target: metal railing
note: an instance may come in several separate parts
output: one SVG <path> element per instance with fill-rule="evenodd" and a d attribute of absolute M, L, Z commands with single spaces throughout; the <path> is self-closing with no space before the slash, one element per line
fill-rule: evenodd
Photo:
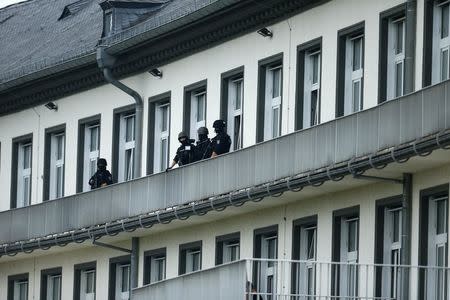
<path fill-rule="evenodd" d="M 450 268 L 446 267 L 414 266 L 407 266 L 387 264 L 370 264 L 330 262 L 266 259 L 247 259 L 185 275 L 136 289 L 133 293 L 134 299 L 183 299 L 187 300 L 216 299 L 275 300 L 300 300 L 339 299 L 354 300 L 358 299 L 377 300 L 399 300 L 416 299 L 439 300 L 448 299 L 450 288 L 449 276 Z M 403 286 L 406 279 L 412 283 L 405 293 Z"/>

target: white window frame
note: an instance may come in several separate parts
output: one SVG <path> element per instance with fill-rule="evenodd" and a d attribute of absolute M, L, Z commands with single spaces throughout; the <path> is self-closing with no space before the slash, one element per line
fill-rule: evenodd
<path fill-rule="evenodd" d="M 276 292 L 277 264 L 273 261 L 260 261 L 260 270 L 258 273 L 260 277 L 259 280 L 259 288 L 261 293 L 267 293 L 266 299 L 274 299 Z M 277 259 L 278 255 L 277 251 L 278 247 L 278 234 L 269 234 L 267 235 L 261 235 L 261 258 L 270 259 Z M 270 244 L 273 247 L 274 253 L 270 253 Z"/>
<path fill-rule="evenodd" d="M 190 138 L 193 138 L 197 136 L 197 130 L 201 127 L 205 127 L 206 125 L 206 108 L 207 94 L 205 89 L 200 89 L 202 90 L 198 90 L 191 93 L 191 98 L 190 121 Z M 203 108 L 202 106 L 203 113 L 203 117 L 202 115 L 200 120 L 198 114 L 198 108 L 200 99 L 204 100 L 203 101 Z"/>
<path fill-rule="evenodd" d="M 320 123 L 320 102 L 321 70 L 321 62 L 322 56 L 321 49 L 317 49 L 312 51 L 306 51 L 304 60 L 304 84 L 303 107 L 303 128 L 308 128 L 312 126 L 316 125 Z M 314 56 L 318 56 L 317 65 L 317 82 L 314 82 L 314 62 L 315 64 Z M 313 113 L 312 93 L 316 93 L 317 96 L 315 105 L 314 116 L 315 121 L 312 118 Z"/>
<path fill-rule="evenodd" d="M 283 68 L 282 64 L 277 64 L 270 66 L 266 67 L 266 72 L 265 101 L 265 105 L 264 128 L 264 140 L 269 140 L 281 136 L 281 115 L 282 117 L 281 109 L 282 97 L 283 75 Z M 279 77 L 280 75 L 278 88 L 279 90 L 279 95 L 274 95 L 274 83 L 275 73 L 279 71 Z M 276 120 L 274 117 L 276 114 Z"/>
<path fill-rule="evenodd" d="M 155 122 L 154 145 L 154 160 L 153 169 L 154 173 L 165 171 L 168 166 L 169 162 L 169 147 L 170 123 L 170 102 L 164 102 L 155 104 Z M 167 109 L 166 130 L 163 131 L 163 120 L 162 115 L 165 109 Z M 163 159 L 162 154 L 163 141 L 165 141 L 165 150 L 166 154 Z"/>
<path fill-rule="evenodd" d="M 405 75 L 404 77 L 405 67 L 405 57 L 406 35 L 406 19 L 403 15 L 402 17 L 389 18 L 388 31 L 387 64 L 387 101 L 404 95 L 404 83 Z M 397 39 L 398 35 L 399 24 L 402 24 L 401 31 L 402 29 L 402 39 L 400 47 Z M 398 86 L 398 66 L 400 66 L 401 73 L 400 88 Z M 398 93 L 397 91 L 401 91 Z"/>
<path fill-rule="evenodd" d="M 197 248 L 192 248 L 194 249 L 186 249 L 186 273 L 184 274 L 195 272 L 201 270 L 202 260 L 202 253 L 201 249 Z M 197 257 L 198 255 L 198 266 L 195 266 L 194 262 L 195 257 Z"/>
<path fill-rule="evenodd" d="M 238 240 L 233 240 L 229 241 L 224 241 L 222 244 L 223 249 L 222 254 L 222 262 L 223 264 L 228 263 L 239 260 L 240 258 L 240 241 Z M 235 256 L 233 259 L 233 255 Z"/>
<path fill-rule="evenodd" d="M 96 290 L 96 271 L 95 269 L 93 270 L 81 270 L 80 275 L 80 300 L 95 300 Z M 89 275 L 93 275 L 93 282 L 92 280 L 93 286 L 91 292 L 88 293 L 87 288 L 87 279 Z"/>
<path fill-rule="evenodd" d="M 359 111 L 363 109 L 363 93 L 364 63 L 364 34 L 359 34 L 355 36 L 350 35 L 346 38 L 345 53 L 345 78 L 344 101 L 344 114 L 347 115 Z M 355 48 L 355 42 L 359 39 L 361 39 L 361 44 L 359 56 L 360 62 L 360 68 L 354 71 L 354 64 L 353 60 Z M 356 100 L 354 93 L 354 85 L 359 83 L 358 96 L 359 101 Z"/>
<path fill-rule="evenodd" d="M 445 6 L 449 7 L 449 13 L 450 11 L 450 1 L 445 1 L 440 3 L 437 1 L 435 1 L 433 9 L 433 36 L 432 49 L 433 47 L 432 56 L 432 84 L 435 84 L 450 78 L 450 32 L 446 37 L 442 38 L 442 10 Z M 447 64 L 445 70 L 443 70 L 442 58 L 443 58 L 442 54 L 446 52 L 445 56 Z M 450 29 L 450 17 L 447 21 L 447 28 Z M 443 76 L 444 71 L 446 75 Z"/>
<path fill-rule="evenodd" d="M 61 300 L 62 277 L 62 276 L 63 275 L 59 274 L 57 275 L 47 275 L 47 291 L 46 300 Z M 53 297 L 53 291 L 55 287 L 55 284 L 57 284 L 56 288 L 58 289 L 58 293 L 56 297 L 57 298 Z"/>
<path fill-rule="evenodd" d="M 356 264 L 358 263 L 359 241 L 359 217 L 342 217 L 341 220 L 340 253 L 340 262 L 344 264 L 340 264 L 340 291 L 339 296 L 344 296 L 349 297 L 345 299 L 358 299 L 358 268 Z M 356 222 L 355 240 L 356 246 L 356 251 L 349 251 L 349 238 L 348 240 L 350 224 Z"/>
<path fill-rule="evenodd" d="M 17 208 L 27 206 L 31 204 L 31 198 L 32 164 L 32 142 L 22 142 L 18 144 L 18 148 L 17 175 L 17 193 L 16 206 Z M 25 166 L 25 155 L 27 155 L 26 150 L 29 151 L 28 155 L 29 167 Z"/>
<path fill-rule="evenodd" d="M 64 192 L 65 176 L 64 177 L 65 169 L 65 132 L 60 132 L 58 133 L 52 133 L 50 136 L 50 173 L 49 180 L 50 178 L 49 193 L 49 200 L 60 198 L 64 196 Z M 61 140 L 61 157 L 58 158 L 58 144 L 60 138 Z M 58 178 L 58 169 L 62 170 Z M 58 191 L 58 185 L 61 188 Z"/>
<path fill-rule="evenodd" d="M 119 135 L 119 145 L 118 168 L 118 181 L 122 182 L 130 180 L 134 178 L 134 171 L 135 149 L 136 144 L 135 139 L 135 113 L 133 112 L 131 113 L 129 112 L 120 114 L 119 119 L 120 124 Z M 132 131 L 132 139 L 128 143 L 126 138 L 127 121 L 129 118 L 133 118 L 131 133 Z M 128 169 L 127 166 L 127 153 L 131 153 L 131 156 L 128 162 Z"/>
<path fill-rule="evenodd" d="M 150 283 L 153 283 L 161 281 L 166 279 L 166 256 L 164 255 L 155 255 L 150 257 Z"/>
<path fill-rule="evenodd" d="M 439 197 L 429 196 L 428 223 L 428 251 L 427 264 L 430 266 L 447 267 L 447 263 L 448 235 L 448 196 Z M 435 299 L 442 300 L 446 299 L 446 289 L 447 277 L 448 275 L 446 270 L 429 269 L 426 274 L 427 278 L 427 299 Z M 444 213 L 445 223 L 443 227 L 446 231 L 438 235 L 437 230 L 438 225 L 437 222 L 437 202 L 443 201 L 445 206 Z M 438 249 L 443 249 L 444 253 L 444 263 L 439 265 L 437 254 Z"/>
<path fill-rule="evenodd" d="M 307 295 L 311 297 L 315 295 L 316 279 L 316 270 L 317 250 L 317 225 L 301 226 L 300 231 L 300 260 L 307 263 L 300 263 L 298 270 L 297 278 L 296 287 L 297 294 L 303 295 Z M 312 231 L 313 237 L 313 256 L 309 258 L 309 251 L 310 251 L 308 243 L 308 236 Z"/>
<path fill-rule="evenodd" d="M 382 296 L 389 298 L 396 299 L 400 296 L 401 278 L 401 269 L 396 266 L 401 264 L 402 247 L 402 243 L 401 239 L 402 235 L 402 207 L 397 207 L 393 208 L 389 207 L 385 207 L 384 212 L 384 221 L 383 244 L 383 264 L 387 265 L 391 265 L 391 267 L 382 267 Z M 396 214 L 398 214 L 398 226 L 397 230 L 398 234 L 397 241 L 394 236 L 395 232 L 395 223 L 394 219 Z"/>
<path fill-rule="evenodd" d="M 96 171 L 97 167 L 97 162 L 99 158 L 100 154 L 100 123 L 94 123 L 96 124 L 86 125 L 84 129 L 84 151 L 83 174 L 83 191 L 88 191 L 92 188 L 89 184 L 89 179 L 93 176 Z M 98 133 L 96 138 L 97 142 L 97 147 L 91 150 L 91 135 L 94 131 L 94 130 Z M 91 167 L 94 166 L 94 169 Z"/>
<path fill-rule="evenodd" d="M 28 284 L 28 279 L 22 279 L 20 280 L 15 280 L 13 285 L 14 287 L 14 294 L 13 300 L 28 300 L 28 288 L 29 282 Z M 24 296 L 21 292 L 22 290 L 21 288 L 22 286 L 26 286 L 25 289 L 25 294 Z"/>
<path fill-rule="evenodd" d="M 242 139 L 243 133 L 243 115 L 244 93 L 244 80 L 242 76 L 228 78 L 228 102 L 227 106 L 228 110 L 227 115 L 228 122 L 227 126 L 227 130 L 228 134 L 231 138 L 231 151 L 241 149 L 243 143 Z M 240 107 L 235 107 L 237 106 L 238 94 L 240 97 Z M 235 129 L 236 120 L 239 120 L 239 128 Z"/>
<path fill-rule="evenodd" d="M 116 274 L 115 295 L 115 299 L 120 300 L 128 300 L 129 298 L 130 277 L 131 275 L 130 270 L 130 264 L 123 264 L 117 263 L 116 266 Z M 124 271 L 127 272 L 126 285 L 127 285 L 125 290 L 124 292 L 123 283 L 123 277 Z"/>

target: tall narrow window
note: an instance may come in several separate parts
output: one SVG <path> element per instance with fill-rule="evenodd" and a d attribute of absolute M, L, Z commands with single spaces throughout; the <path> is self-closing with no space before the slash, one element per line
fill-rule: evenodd
<path fill-rule="evenodd" d="M 53 268 L 55 269 L 43 270 L 41 272 L 41 299 L 48 300 L 61 300 L 62 276 L 62 268 Z"/>
<path fill-rule="evenodd" d="M 225 263 L 229 263 L 240 259 L 240 233 L 236 233 L 217 237 L 216 240 L 216 265 L 224 264 Z"/>
<path fill-rule="evenodd" d="M 320 90 L 321 68 L 321 52 L 320 48 L 318 49 L 313 49 L 305 53 L 304 72 L 304 91 L 303 114 L 303 128 L 308 128 L 308 127 L 316 125 L 320 123 Z"/>
<path fill-rule="evenodd" d="M 363 53 L 363 47 L 364 35 L 357 35 L 355 36 L 351 36 L 347 38 L 346 49 L 346 59 L 348 63 L 346 67 L 345 102 L 345 108 L 346 114 L 362 110 L 363 106 L 363 62 L 364 58 Z"/>
<path fill-rule="evenodd" d="M 152 250 L 144 253 L 144 284 L 148 284 L 158 282 L 166 279 L 166 249 L 164 248 L 162 249 Z"/>
<path fill-rule="evenodd" d="M 236 150 L 242 148 L 243 118 L 244 85 L 242 74 L 235 77 L 228 80 L 228 114 L 227 118 L 229 121 L 227 125 L 227 130 L 230 137 L 232 137 L 232 142 L 231 149 Z"/>
<path fill-rule="evenodd" d="M 256 261 L 254 266 L 256 278 L 253 279 L 257 286 L 255 287 L 258 293 L 266 294 L 266 299 L 270 300 L 275 299 L 277 275 L 277 268 L 278 266 L 276 262 L 278 249 L 278 237 L 277 228 L 273 227 L 257 230 L 255 232 L 255 252 L 254 254 L 255 258 L 260 258 L 264 260 Z"/>
<path fill-rule="evenodd" d="M 26 274 L 16 275 L 8 277 L 8 299 L 15 300 L 27 300 L 29 299 L 28 294 L 28 273 Z"/>
<path fill-rule="evenodd" d="M 11 207 L 14 208 L 27 206 L 31 204 L 32 159 L 32 135 L 28 135 L 13 140 L 13 149 L 12 176 Z"/>
<path fill-rule="evenodd" d="M 170 103 L 166 102 L 156 104 L 155 113 L 155 124 L 154 157 L 154 171 L 155 173 L 163 171 L 168 167 L 169 153 L 169 139 L 170 117 Z"/>
<path fill-rule="evenodd" d="M 127 264 L 117 264 L 116 267 L 116 298 L 114 299 L 121 300 L 127 300 L 129 299 L 130 281 L 130 265 L 129 263 Z"/>
<path fill-rule="evenodd" d="M 428 225 L 428 234 L 429 238 L 428 245 L 428 265 L 445 268 L 447 265 L 448 241 L 448 195 L 429 196 Z M 427 299 L 447 299 L 447 271 L 444 269 L 430 269 L 427 273 Z"/>
<path fill-rule="evenodd" d="M 74 266 L 75 273 L 74 274 L 74 300 L 95 300 L 96 296 L 96 262 L 91 262 L 93 263 L 89 263 L 77 265 Z"/>
<path fill-rule="evenodd" d="M 364 23 L 358 24 L 342 30 L 338 34 L 338 57 L 337 80 L 337 107 L 336 116 L 347 115 L 359 111 L 363 109 L 364 71 Z"/>
<path fill-rule="evenodd" d="M 88 183 L 89 179 L 94 175 L 97 169 L 97 162 L 99 158 L 100 152 L 100 123 L 94 123 L 94 124 L 86 126 L 84 136 L 85 136 L 84 147 L 85 147 L 84 152 L 84 181 L 83 190 L 86 191 L 90 190 L 90 187 Z"/>
<path fill-rule="evenodd" d="M 180 264 L 179 275 L 193 272 L 201 270 L 202 262 L 202 249 L 201 242 L 189 243 L 191 244 L 180 245 Z"/>
<path fill-rule="evenodd" d="M 190 137 L 193 138 L 197 136 L 197 132 L 198 128 L 206 126 L 206 90 L 200 90 L 192 93 L 191 100 L 191 112 Z"/>
<path fill-rule="evenodd" d="M 405 19 L 404 15 L 399 17 L 392 18 L 389 20 L 388 31 L 388 51 L 387 64 L 388 62 L 387 71 L 387 99 L 389 100 L 404 95 L 404 71 L 405 49 Z"/>
<path fill-rule="evenodd" d="M 384 242 L 383 240 L 384 247 L 383 264 L 391 265 L 391 267 L 382 269 L 382 275 L 383 279 L 382 284 L 383 285 L 382 294 L 386 297 L 394 299 L 399 299 L 400 295 L 401 279 L 401 269 L 395 266 L 401 265 L 401 236 L 402 212 L 401 207 L 386 207 L 384 214 Z"/>
<path fill-rule="evenodd" d="M 275 65 L 273 66 L 267 67 L 266 74 L 266 83 L 265 124 L 265 140 L 266 140 L 278 137 L 280 135 L 281 125 L 281 100 L 282 78 L 282 65 Z"/>
<path fill-rule="evenodd" d="M 450 9 L 450 5 L 448 1 L 435 1 L 433 12 L 433 39 L 432 76 L 432 84 L 437 83 L 449 79 L 449 69 L 450 71 L 449 61 L 450 49 L 449 51 L 450 43 L 449 31 L 450 23 L 450 17 L 449 13 Z"/>
<path fill-rule="evenodd" d="M 193 84 L 184 88 L 183 126 L 183 131 L 188 134 L 190 138 L 195 139 L 197 138 L 197 132 L 198 128 L 206 126 L 207 92 L 207 81 L 205 80 Z"/>
<path fill-rule="evenodd" d="M 333 296 L 346 298 L 347 299 L 358 299 L 358 287 L 359 269 L 358 265 L 359 245 L 359 208 L 350 208 L 334 212 L 334 217 L 333 232 L 335 244 L 333 247 L 333 261 L 338 262 L 333 265 L 332 276 L 332 286 Z"/>
<path fill-rule="evenodd" d="M 121 182 L 130 180 L 134 178 L 134 170 L 135 148 L 135 113 L 133 112 L 131 113 L 124 113 L 120 115 L 120 121 L 119 144 L 119 149 L 118 180 Z"/>
<path fill-rule="evenodd" d="M 64 196 L 64 184 L 65 162 L 65 131 L 58 131 L 50 133 L 48 136 L 49 140 L 49 198 L 50 200 L 60 198 Z"/>

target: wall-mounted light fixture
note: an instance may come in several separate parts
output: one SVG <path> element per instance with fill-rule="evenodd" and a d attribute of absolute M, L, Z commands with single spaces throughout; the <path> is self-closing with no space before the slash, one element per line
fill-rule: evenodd
<path fill-rule="evenodd" d="M 162 78 L 163 74 L 162 71 L 156 68 L 153 69 L 148 72 L 155 77 L 160 78 Z"/>
<path fill-rule="evenodd" d="M 58 106 L 53 102 L 47 102 L 49 103 L 45 104 L 45 106 L 47 109 L 56 111 L 58 110 Z"/>
<path fill-rule="evenodd" d="M 269 38 L 273 37 L 273 32 L 267 28 L 265 27 L 260 29 L 256 32 L 259 34 L 264 37 L 271 37 Z"/>

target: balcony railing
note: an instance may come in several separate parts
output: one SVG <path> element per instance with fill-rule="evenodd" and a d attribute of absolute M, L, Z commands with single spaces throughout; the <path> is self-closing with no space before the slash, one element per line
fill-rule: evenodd
<path fill-rule="evenodd" d="M 150 300 L 157 299 L 173 300 L 178 299 L 190 300 L 217 299 L 276 300 L 343 299 L 350 300 L 362 299 L 375 300 L 399 300 L 416 299 L 439 300 L 448 299 L 450 288 L 449 276 L 450 269 L 446 267 L 412 266 L 329 262 L 264 259 L 248 259 L 152 284 L 132 291 L 135 300 L 146 299 Z"/>

